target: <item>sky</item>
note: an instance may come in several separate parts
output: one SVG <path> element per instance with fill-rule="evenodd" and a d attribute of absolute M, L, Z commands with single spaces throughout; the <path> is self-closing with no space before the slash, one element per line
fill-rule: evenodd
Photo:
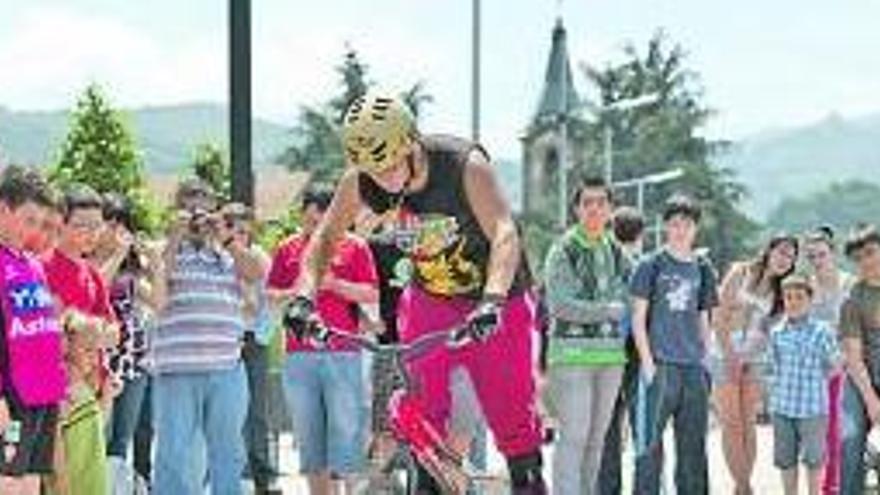
<path fill-rule="evenodd" d="M 568 30 L 571 62 L 602 66 L 622 59 L 622 47 L 629 41 L 640 47 L 660 28 L 687 49 L 689 66 L 700 73 L 707 103 L 718 113 L 705 132 L 710 136 L 734 139 L 769 129 L 809 124 L 835 112 L 848 117 L 880 112 L 880 28 L 880 2 L 873 0 L 738 0 L 483 0 L 482 139 L 495 156 L 519 157 L 518 139 L 537 107 L 555 20 L 561 16 Z M 227 101 L 227 0 L 0 0 L 0 105 L 17 110 L 68 108 L 88 81 L 102 82 L 117 106 L 134 107 L 196 101 Z M 326 0 L 322 2 L 253 0 L 253 101 L 256 115 L 286 123 L 293 122 L 300 105 L 319 103 L 335 93 L 339 83 L 334 69 L 350 43 L 370 66 L 372 78 L 386 88 L 402 89 L 422 80 L 436 101 L 427 108 L 422 129 L 467 135 L 470 131 L 471 31 L 471 0 Z M 595 94 L 578 71 L 575 83 L 581 94 Z"/>

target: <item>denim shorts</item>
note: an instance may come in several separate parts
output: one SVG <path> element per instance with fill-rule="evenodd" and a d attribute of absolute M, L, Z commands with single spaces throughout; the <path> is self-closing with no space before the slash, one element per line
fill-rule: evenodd
<path fill-rule="evenodd" d="M 811 418 L 792 418 L 774 414 L 773 418 L 774 438 L 774 463 L 777 468 L 785 470 L 797 467 L 799 454 L 802 463 L 811 469 L 819 468 L 824 464 L 827 423 L 827 416 L 822 416 Z"/>
<path fill-rule="evenodd" d="M 765 343 L 759 339 L 751 338 L 744 332 L 740 330 L 731 333 L 731 343 L 733 350 L 740 358 L 744 367 L 743 371 L 745 379 L 764 383 L 768 367 L 765 349 Z M 720 348 L 716 345 L 706 357 L 707 367 L 710 373 L 713 385 L 719 387 L 729 384 L 731 380 L 727 361 L 722 354 Z"/>
<path fill-rule="evenodd" d="M 317 474 L 327 471 L 334 476 L 346 476 L 363 471 L 365 463 L 365 442 L 367 411 L 365 405 L 365 385 L 362 370 L 362 355 L 355 352 L 296 352 L 287 356 L 285 371 L 285 390 L 288 403 L 291 409 L 300 452 L 300 468 L 302 474 Z"/>

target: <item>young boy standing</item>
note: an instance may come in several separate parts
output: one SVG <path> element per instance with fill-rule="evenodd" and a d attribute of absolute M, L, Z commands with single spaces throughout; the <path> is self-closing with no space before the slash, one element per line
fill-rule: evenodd
<path fill-rule="evenodd" d="M 552 322 L 549 356 L 550 397 L 560 426 L 560 435 L 553 466 L 553 493 L 559 495 L 598 493 L 596 485 L 606 433 L 610 425 L 626 362 L 625 343 L 619 326 L 627 306 L 626 274 L 628 267 L 621 249 L 607 229 L 612 207 L 611 188 L 600 178 L 586 178 L 579 188 L 575 199 L 578 221 L 550 249 L 545 268 L 546 300 Z"/>
<path fill-rule="evenodd" d="M 36 261 L 24 253 L 26 244 L 32 239 L 40 237 L 44 219 L 52 205 L 51 191 L 39 172 L 9 166 L 0 179 L 0 294 L 0 414 L 0 493 L 16 495 L 38 495 L 41 489 L 40 476 L 52 473 L 55 447 L 55 435 L 59 406 L 64 397 L 67 380 L 63 364 L 61 332 L 42 269 Z"/>
<path fill-rule="evenodd" d="M 798 456 L 808 470 L 808 494 L 818 495 L 825 456 L 825 440 L 829 408 L 827 386 L 828 377 L 841 360 L 841 353 L 833 332 L 826 324 L 810 317 L 814 289 L 807 277 L 792 275 L 782 281 L 784 319 L 770 334 L 770 360 L 773 371 L 771 381 L 770 410 L 773 416 L 774 438 L 774 463 L 782 472 L 785 495 L 792 495 L 798 493 Z"/>
<path fill-rule="evenodd" d="M 716 278 L 709 261 L 695 253 L 694 245 L 702 210 L 686 196 L 676 195 L 667 200 L 663 215 L 666 233 L 666 245 L 655 254 L 644 259 L 639 265 L 630 283 L 633 300 L 633 336 L 639 356 L 642 378 L 647 385 L 646 399 L 647 425 L 645 454 L 636 458 L 636 494 L 659 494 L 663 457 L 663 433 L 669 421 L 673 420 L 676 449 L 675 482 L 679 495 L 706 495 L 709 489 L 706 445 L 709 411 L 709 378 L 703 362 L 710 337 L 709 312 L 717 303 Z"/>
<path fill-rule="evenodd" d="M 72 372 L 71 392 L 63 408 L 61 420 L 62 456 L 58 461 L 61 489 L 68 489 L 71 494 L 103 493 L 106 489 L 107 477 L 104 430 L 104 417 L 116 392 L 102 364 L 102 349 L 117 345 L 118 330 L 105 281 L 97 268 L 86 259 L 97 247 L 103 225 L 103 200 L 95 191 L 85 185 L 77 185 L 66 191 L 61 209 L 63 222 L 58 239 L 57 247 L 45 256 L 43 262 L 51 292 L 60 306 L 68 332 L 67 365 Z"/>

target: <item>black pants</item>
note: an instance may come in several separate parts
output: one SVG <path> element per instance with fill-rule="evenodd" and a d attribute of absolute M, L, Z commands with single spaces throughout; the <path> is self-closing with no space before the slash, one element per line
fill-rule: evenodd
<path fill-rule="evenodd" d="M 624 370 L 623 378 L 618 396 L 616 400 L 611 421 L 605 438 L 600 469 L 597 480 L 598 495 L 618 495 L 622 493 L 622 436 L 624 425 L 624 417 L 629 413 L 631 432 L 635 434 L 633 406 L 638 377 L 638 365 L 636 359 L 629 359 Z"/>
<path fill-rule="evenodd" d="M 267 347 L 256 342 L 252 333 L 247 333 L 242 354 L 248 381 L 250 401 L 243 434 L 247 449 L 249 473 L 258 489 L 270 486 L 278 476 L 278 445 L 277 434 L 271 426 L 270 412 Z"/>

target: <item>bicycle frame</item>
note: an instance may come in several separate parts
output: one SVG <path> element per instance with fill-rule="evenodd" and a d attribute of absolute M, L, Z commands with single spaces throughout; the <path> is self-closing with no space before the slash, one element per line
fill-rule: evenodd
<path fill-rule="evenodd" d="M 406 363 L 416 359 L 442 345 L 452 349 L 465 346 L 472 340 L 466 327 L 459 326 L 448 330 L 427 333 L 409 343 L 391 344 L 380 344 L 362 335 L 348 333 L 324 327 L 320 328 L 316 339 L 318 345 L 324 345 L 331 339 L 346 340 L 367 351 L 377 355 L 383 354 L 389 356 L 400 380 L 394 386 L 387 408 L 390 428 L 396 440 L 405 446 L 411 455 L 435 480 L 443 492 L 455 495 L 464 495 L 473 479 L 464 469 L 462 456 L 451 448 L 427 419 L 419 401 L 413 393 L 416 387 L 406 368 Z"/>

